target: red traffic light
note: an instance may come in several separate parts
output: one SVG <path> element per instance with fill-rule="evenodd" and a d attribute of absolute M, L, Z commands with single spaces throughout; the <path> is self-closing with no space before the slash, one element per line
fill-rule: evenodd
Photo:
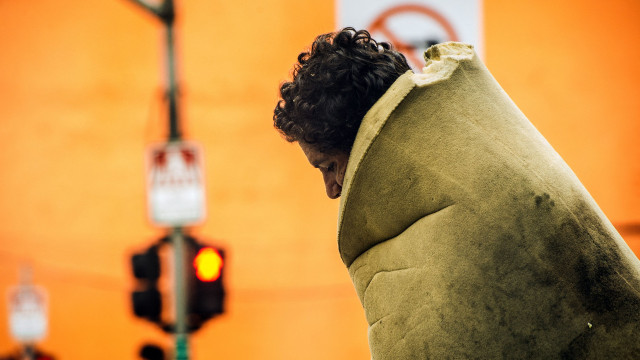
<path fill-rule="evenodd" d="M 223 264 L 223 258 L 217 250 L 211 247 L 203 247 L 194 258 L 193 265 L 195 269 L 196 276 L 200 281 L 209 282 L 215 281 L 220 277 Z"/>

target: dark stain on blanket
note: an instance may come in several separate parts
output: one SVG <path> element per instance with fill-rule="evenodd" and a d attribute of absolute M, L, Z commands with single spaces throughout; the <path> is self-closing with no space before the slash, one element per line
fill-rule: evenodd
<path fill-rule="evenodd" d="M 599 324 L 615 324 L 618 330 L 626 325 L 638 328 L 640 310 L 639 283 L 633 282 L 634 276 L 629 273 L 629 268 L 611 235 L 610 230 L 605 227 L 597 214 L 586 204 L 576 204 L 575 210 L 561 222 L 558 227 L 543 240 L 546 250 L 542 255 L 554 266 L 556 277 L 569 286 L 567 289 L 575 294 L 576 303 L 572 305 L 576 314 L 583 313 L 601 331 Z M 594 336 L 593 329 L 586 329 L 568 344 L 562 358 L 584 358 L 591 347 L 601 340 Z M 540 207 L 544 207 L 544 203 L 550 201 L 543 196 L 540 201 Z"/>
<path fill-rule="evenodd" d="M 624 314 L 632 308 L 636 311 L 640 310 L 640 300 L 625 278 L 632 279 L 623 260 L 619 249 L 616 244 L 610 237 L 609 233 L 593 212 L 583 206 L 574 211 L 575 217 L 571 217 L 561 224 L 555 237 L 554 241 L 561 241 L 566 258 L 574 259 L 571 265 L 572 269 L 569 273 L 575 274 L 574 284 L 584 302 L 583 304 L 587 311 L 599 314 L 611 313 L 625 318 L 628 316 L 637 314 Z M 549 238 L 546 243 L 551 242 Z"/>
<path fill-rule="evenodd" d="M 535 202 L 536 208 L 543 208 L 549 210 L 553 207 L 555 206 L 555 201 L 551 199 L 549 194 L 547 193 L 543 193 L 543 195 L 536 195 L 535 198 Z"/>
<path fill-rule="evenodd" d="M 506 303 L 519 304 L 517 300 L 531 296 L 530 291 L 540 291 L 540 305 L 546 314 L 535 320 L 534 328 L 538 330 L 557 328 L 557 321 L 575 322 L 575 317 L 584 318 L 584 323 L 590 322 L 596 329 L 586 327 L 582 330 L 574 328 L 574 338 L 565 339 L 562 357 L 580 359 L 605 338 L 610 338 L 611 334 L 601 335 L 612 331 L 623 334 L 623 327 L 632 332 L 640 330 L 640 284 L 630 272 L 630 267 L 613 237 L 612 232 L 588 203 L 570 199 L 571 212 L 556 204 L 548 193 L 528 193 L 534 212 L 525 212 L 517 216 L 513 230 L 503 235 L 493 244 L 492 263 L 482 270 L 487 274 L 492 274 L 498 280 L 493 295 L 497 304 Z M 513 333 L 513 341 L 525 344 L 529 339 L 526 333 Z M 545 296 L 554 292 L 558 294 L 557 298 Z M 519 320 L 514 317 L 507 324 Z M 594 332 L 605 332 L 594 336 Z M 571 333 L 568 327 L 566 335 Z M 495 315 L 501 320 L 502 315 Z"/>
<path fill-rule="evenodd" d="M 584 244 L 592 250 L 584 252 L 577 258 L 574 268 L 579 277 L 577 281 L 577 288 L 585 300 L 584 305 L 588 311 L 611 316 L 617 315 L 618 321 L 623 321 L 631 316 L 635 318 L 640 310 L 640 300 L 624 277 L 631 278 L 631 276 L 624 276 L 626 268 L 617 249 L 596 241 Z"/>

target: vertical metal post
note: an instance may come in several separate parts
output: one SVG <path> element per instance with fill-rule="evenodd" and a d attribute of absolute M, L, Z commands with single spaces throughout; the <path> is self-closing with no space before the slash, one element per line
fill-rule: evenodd
<path fill-rule="evenodd" d="M 175 279 L 174 289 L 175 311 L 175 360 L 189 360 L 188 347 L 188 336 L 186 319 L 187 315 L 187 291 L 186 287 L 187 283 L 185 264 L 186 255 L 184 234 L 179 226 L 172 229 L 171 241 L 174 249 Z M 172 0 L 165 0 L 163 5 L 164 13 L 163 21 L 165 25 L 166 37 L 167 75 L 167 92 L 169 107 L 169 132 L 168 141 L 177 141 L 181 140 L 181 134 L 179 130 L 179 120 L 177 94 L 177 88 L 174 43 L 174 9 Z"/>
<path fill-rule="evenodd" d="M 33 344 L 25 344 L 23 350 L 23 355 L 25 359 L 30 360 L 35 360 L 35 348 Z"/>
<path fill-rule="evenodd" d="M 168 90 L 169 112 L 169 141 L 177 141 L 181 139 L 181 135 L 179 127 L 178 116 L 177 91 L 177 86 L 175 70 L 174 34 L 173 25 L 173 21 L 166 21 L 167 59 Z"/>
<path fill-rule="evenodd" d="M 171 242 L 173 246 L 174 260 L 174 280 L 175 320 L 175 360 L 188 360 L 188 336 L 186 319 L 187 305 L 187 288 L 186 290 L 187 281 L 185 269 L 185 263 L 186 253 L 184 236 L 180 227 L 174 227 L 171 236 Z"/>
<path fill-rule="evenodd" d="M 130 0 L 157 17 L 165 26 L 166 34 L 167 73 L 167 94 L 169 105 L 169 141 L 178 141 L 181 137 L 179 126 L 179 122 L 177 98 L 177 86 L 175 66 L 174 37 L 174 27 L 175 13 L 173 0 L 164 0 L 161 4 L 157 5 L 151 3 L 147 0 Z"/>
<path fill-rule="evenodd" d="M 159 5 L 153 5 L 145 0 L 131 0 L 146 10 L 158 17 L 165 26 L 166 36 L 167 76 L 167 88 L 169 124 L 169 141 L 178 141 L 182 139 L 179 127 L 179 117 L 177 95 L 177 88 L 174 43 L 174 24 L 175 14 L 173 0 L 165 0 Z M 171 234 L 171 241 L 174 251 L 174 262 L 175 280 L 174 289 L 175 311 L 175 360 L 188 360 L 187 303 L 187 280 L 185 266 L 186 251 L 185 246 L 185 238 L 181 227 L 173 227 Z"/>
<path fill-rule="evenodd" d="M 186 253 L 184 236 L 181 227 L 175 227 L 172 229 L 171 240 L 174 251 L 174 265 L 175 277 L 174 291 L 175 309 L 175 360 L 189 360 L 188 350 L 187 313 L 187 281 L 185 265 Z M 165 0 L 163 6 L 165 13 L 164 20 L 166 35 L 167 77 L 167 92 L 169 108 L 169 132 L 168 141 L 177 141 L 181 140 L 181 134 L 179 130 L 179 120 L 177 94 L 177 88 L 174 43 L 174 12 L 172 0 Z"/>

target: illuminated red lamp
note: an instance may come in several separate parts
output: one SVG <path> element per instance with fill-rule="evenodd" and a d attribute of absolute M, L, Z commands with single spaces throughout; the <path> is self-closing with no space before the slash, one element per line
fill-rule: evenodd
<path fill-rule="evenodd" d="M 211 247 L 203 247 L 194 258 L 193 265 L 196 272 L 196 276 L 200 281 L 207 282 L 211 282 L 215 281 L 220 277 L 223 266 L 223 258 L 217 250 Z"/>

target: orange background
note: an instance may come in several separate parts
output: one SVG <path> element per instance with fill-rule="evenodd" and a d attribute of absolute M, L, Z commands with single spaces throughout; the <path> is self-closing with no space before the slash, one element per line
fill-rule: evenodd
<path fill-rule="evenodd" d="M 36 283 L 47 288 L 50 299 L 50 332 L 39 347 L 63 359 L 136 359 L 139 346 L 147 340 L 171 347 L 172 340 L 151 325 L 132 316 L 129 298 L 133 283 L 129 265 L 130 254 L 147 246 L 164 233 L 146 221 L 144 154 L 146 146 L 167 136 L 162 96 L 163 62 L 163 34 L 155 20 L 126 0 L 41 0 L 37 1 L 0 1 L 0 292 L 17 283 L 20 264 L 31 264 Z M 208 214 L 205 224 L 194 229 L 194 234 L 226 246 L 228 254 L 227 283 L 229 289 L 227 313 L 207 324 L 190 339 L 192 359 L 368 359 L 365 318 L 347 274 L 339 258 L 335 238 L 338 201 L 327 200 L 320 175 L 310 167 L 297 147 L 283 141 L 272 128 L 271 118 L 279 83 L 287 77 L 298 53 L 318 34 L 334 30 L 334 4 L 330 1 L 309 3 L 290 0 L 256 1 L 179 0 L 179 18 L 177 37 L 183 128 L 188 138 L 203 144 L 206 167 Z M 640 106 L 638 102 L 640 5 L 636 0 L 594 1 L 484 0 L 485 60 L 494 76 L 573 169 L 636 253 L 640 252 L 640 147 Z M 0 297 L 0 355 L 18 347 L 9 335 L 5 296 Z"/>

